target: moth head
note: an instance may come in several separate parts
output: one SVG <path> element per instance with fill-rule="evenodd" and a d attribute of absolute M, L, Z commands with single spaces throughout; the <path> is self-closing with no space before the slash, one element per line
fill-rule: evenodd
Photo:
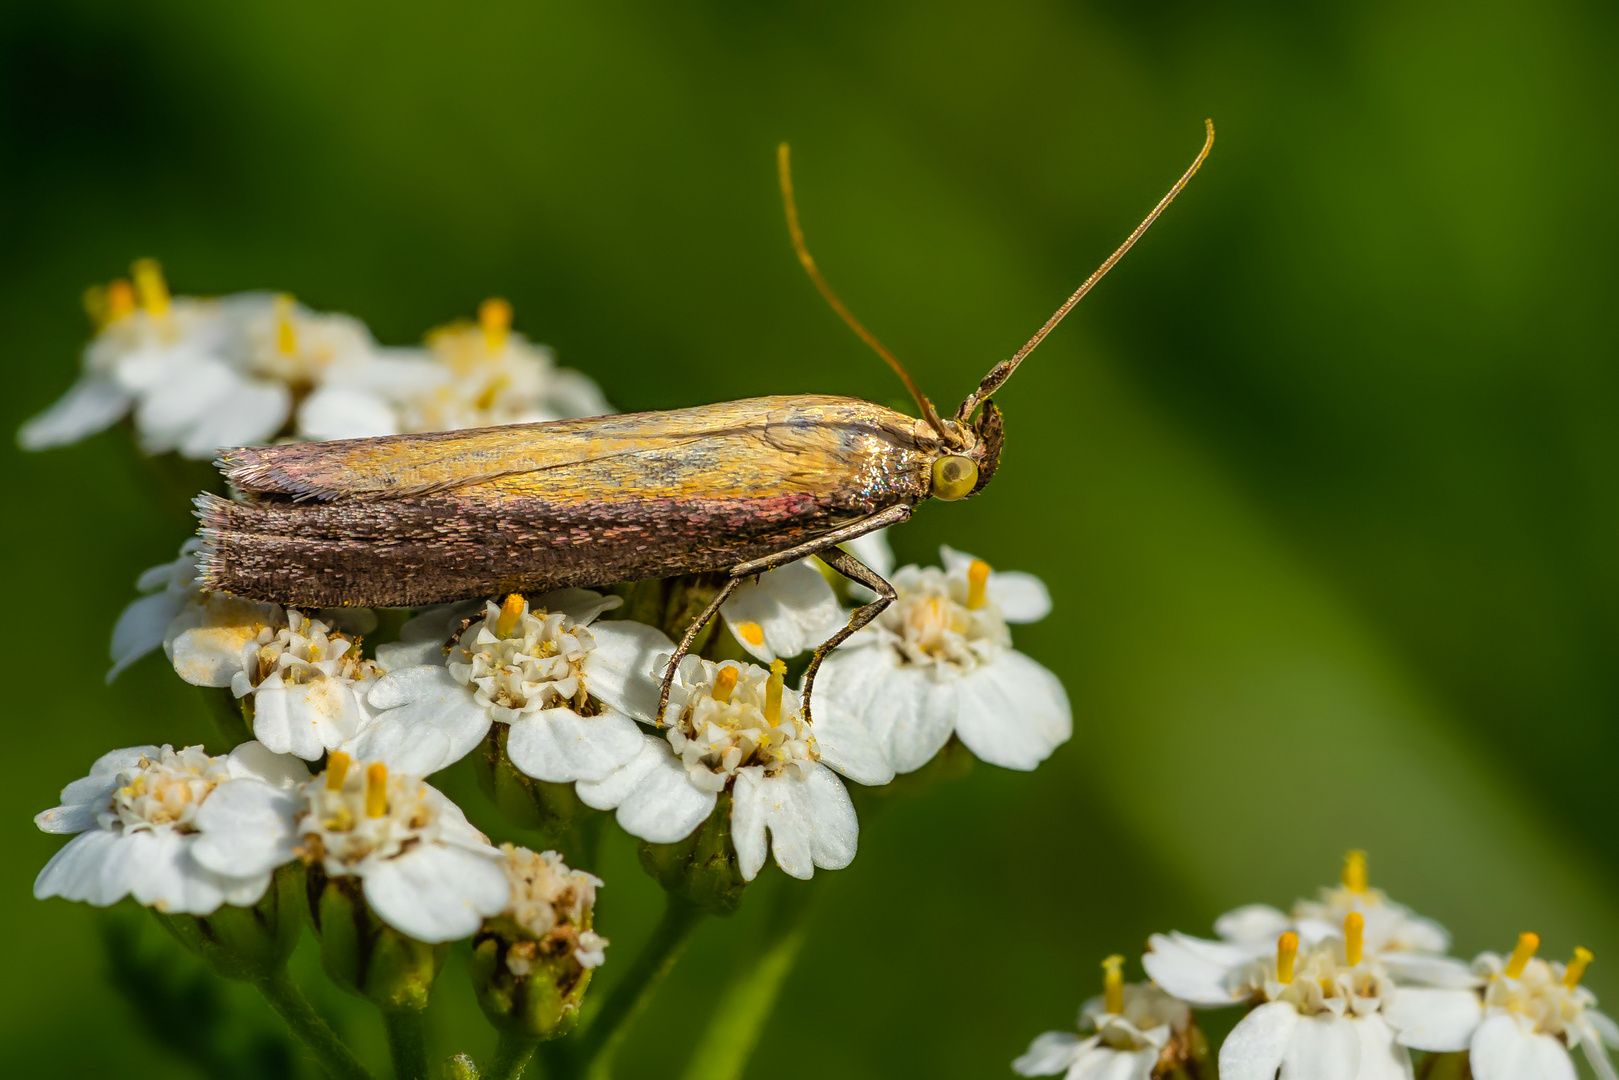
<path fill-rule="evenodd" d="M 992 402 L 986 400 L 982 411 L 966 430 L 960 444 L 934 460 L 931 467 L 930 495 L 943 501 L 956 501 L 977 493 L 988 483 L 997 468 L 1003 440 L 1002 415 Z"/>

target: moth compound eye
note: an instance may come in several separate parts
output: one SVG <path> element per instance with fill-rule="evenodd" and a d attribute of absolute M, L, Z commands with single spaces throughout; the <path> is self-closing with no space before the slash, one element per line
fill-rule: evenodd
<path fill-rule="evenodd" d="M 978 477 L 978 466 L 972 459 L 953 455 L 939 458 L 932 464 L 931 493 L 934 497 L 946 501 L 958 500 L 970 494 L 976 485 Z"/>

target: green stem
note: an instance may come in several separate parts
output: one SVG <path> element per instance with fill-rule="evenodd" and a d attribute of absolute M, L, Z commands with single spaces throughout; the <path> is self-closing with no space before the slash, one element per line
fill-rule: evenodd
<path fill-rule="evenodd" d="M 481 1080 L 518 1080 L 534 1054 L 538 1042 L 502 1032 L 493 1058 L 481 1075 Z"/>
<path fill-rule="evenodd" d="M 382 1015 L 396 1080 L 428 1080 L 429 1073 L 426 1050 L 422 1010 L 405 1006 L 382 1009 Z"/>
<path fill-rule="evenodd" d="M 813 891 L 813 883 L 786 882 L 772 918 L 765 921 L 771 940 L 761 953 L 755 954 L 750 967 L 739 974 L 721 996 L 680 1080 L 739 1080 L 773 1012 L 786 977 L 792 971 L 806 936 L 808 921 L 806 917 Z"/>
<path fill-rule="evenodd" d="M 369 1072 L 312 1007 L 284 968 L 275 974 L 254 983 L 292 1033 L 318 1061 L 329 1075 L 340 1080 L 370 1080 Z"/>
<path fill-rule="evenodd" d="M 663 916 L 646 945 L 617 983 L 601 1009 L 580 1038 L 577 1047 L 568 1057 L 595 1077 L 607 1077 L 613 1055 L 633 1022 L 650 1002 L 662 980 L 673 967 L 704 913 L 702 909 L 671 892 Z"/>
<path fill-rule="evenodd" d="M 246 717 L 244 702 L 236 697 L 230 688 L 202 687 L 201 690 L 208 704 L 210 713 L 223 740 L 226 752 L 253 738 Z"/>

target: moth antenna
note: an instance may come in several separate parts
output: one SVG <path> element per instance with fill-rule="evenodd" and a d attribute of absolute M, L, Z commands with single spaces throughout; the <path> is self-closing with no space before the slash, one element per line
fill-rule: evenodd
<path fill-rule="evenodd" d="M 779 181 L 792 244 L 802 266 L 818 290 L 834 311 L 868 346 L 887 362 L 902 381 L 929 424 L 949 443 L 956 444 L 960 441 L 945 425 L 931 401 L 923 394 L 917 384 L 897 359 L 846 307 L 822 275 L 806 245 L 797 210 L 791 174 L 789 143 L 779 143 L 777 154 Z"/>
<path fill-rule="evenodd" d="M 1072 309 L 1113 267 L 1148 229 L 1194 176 L 1211 150 L 1215 135 L 1212 119 L 1206 119 L 1206 141 L 1191 165 L 1148 215 L 1116 250 L 1096 269 L 1012 358 L 996 365 L 986 376 L 978 388 L 963 402 L 955 417 L 957 423 L 965 423 L 977 407 L 1006 381 L 1020 364 L 1063 319 Z"/>

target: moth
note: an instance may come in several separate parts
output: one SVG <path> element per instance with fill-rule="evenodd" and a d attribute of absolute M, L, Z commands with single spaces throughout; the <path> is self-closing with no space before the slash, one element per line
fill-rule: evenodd
<path fill-rule="evenodd" d="M 850 313 L 822 276 L 805 244 L 793 194 L 788 146 L 778 147 L 778 170 L 791 241 L 805 271 L 832 307 L 900 376 L 922 414 L 919 418 L 856 398 L 812 395 L 765 397 L 673 410 L 434 433 L 229 449 L 217 463 L 237 497 L 199 496 L 202 583 L 211 590 L 303 607 L 410 607 L 472 598 L 713 572 L 726 574 L 724 586 L 687 630 L 665 670 L 660 717 L 677 667 L 702 628 L 738 586 L 757 575 L 811 555 L 877 594 L 815 651 L 802 679 L 806 718 L 815 674 L 826 655 L 897 599 L 891 584 L 837 545 L 906 519 L 925 500 L 959 501 L 984 489 L 998 468 L 1003 442 L 1003 416 L 991 399 L 1025 358 L 1134 244 L 1196 173 L 1212 147 L 1214 126 L 1206 121 L 1206 139 L 1196 159 L 1145 219 L 1014 356 L 994 366 L 950 417 L 942 417 L 895 357 Z"/>

